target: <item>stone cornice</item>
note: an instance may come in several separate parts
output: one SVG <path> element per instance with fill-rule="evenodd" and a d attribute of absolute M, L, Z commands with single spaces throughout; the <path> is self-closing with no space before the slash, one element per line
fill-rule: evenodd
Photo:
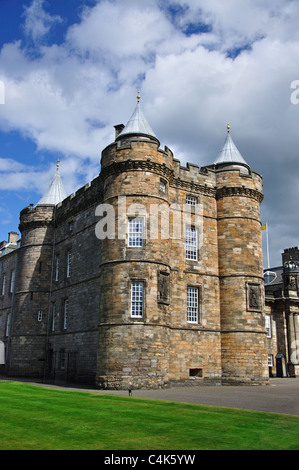
<path fill-rule="evenodd" d="M 152 172 L 164 177 L 169 181 L 169 185 L 173 187 L 182 188 L 197 192 L 206 196 L 215 197 L 216 193 L 216 188 L 200 184 L 193 181 L 187 181 L 175 176 L 174 171 L 169 168 L 164 164 L 154 162 L 149 159 L 145 160 L 134 160 L 128 159 L 128 160 L 113 163 L 107 167 L 103 168 L 100 177 L 104 180 L 106 177 L 119 175 L 123 172 L 134 171 L 147 171 Z"/>
<path fill-rule="evenodd" d="M 25 230 L 30 230 L 38 228 L 47 227 L 53 226 L 53 221 L 51 220 L 45 219 L 43 220 L 36 220 L 24 221 L 19 224 L 19 229 L 21 233 Z"/>
<path fill-rule="evenodd" d="M 220 199 L 224 197 L 230 197 L 235 196 L 244 197 L 248 197 L 256 200 L 260 203 L 262 202 L 264 197 L 262 193 L 260 191 L 243 186 L 241 186 L 236 187 L 224 187 L 216 190 L 216 199 Z"/>

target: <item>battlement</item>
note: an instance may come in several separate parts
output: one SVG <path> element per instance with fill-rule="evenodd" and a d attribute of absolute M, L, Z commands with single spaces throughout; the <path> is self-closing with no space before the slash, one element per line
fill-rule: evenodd
<path fill-rule="evenodd" d="M 60 203 L 57 205 L 56 212 L 56 225 L 68 218 L 74 216 L 86 208 L 90 207 L 93 203 L 101 202 L 103 197 L 103 183 L 100 175 L 90 182 L 86 184 L 70 195 Z"/>

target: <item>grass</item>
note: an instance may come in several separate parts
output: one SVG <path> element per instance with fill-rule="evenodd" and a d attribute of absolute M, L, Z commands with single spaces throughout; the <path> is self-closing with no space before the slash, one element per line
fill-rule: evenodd
<path fill-rule="evenodd" d="M 171 450 L 299 450 L 299 416 L 251 411 L 184 403 L 81 391 L 62 390 L 15 382 L 0 382 L 0 450 Z"/>

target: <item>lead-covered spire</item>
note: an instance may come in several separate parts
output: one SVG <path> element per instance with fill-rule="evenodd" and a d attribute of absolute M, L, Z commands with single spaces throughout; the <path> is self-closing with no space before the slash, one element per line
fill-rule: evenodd
<path fill-rule="evenodd" d="M 116 141 L 126 135 L 147 135 L 151 137 L 157 138 L 154 132 L 145 117 L 141 109 L 140 104 L 140 92 L 138 92 L 137 100 L 137 104 L 133 113 L 130 119 L 124 128 L 117 137 Z"/>
<path fill-rule="evenodd" d="M 216 164 L 229 163 L 237 163 L 248 165 L 247 163 L 237 148 L 231 136 L 230 131 L 230 126 L 228 123 L 227 128 L 227 134 L 226 139 L 224 143 L 224 145 L 220 153 L 214 163 Z"/>
<path fill-rule="evenodd" d="M 46 191 L 42 197 L 39 201 L 37 205 L 56 205 L 61 202 L 67 197 L 65 192 L 61 178 L 59 172 L 59 160 L 57 160 L 56 171 L 52 180 L 49 186 Z"/>

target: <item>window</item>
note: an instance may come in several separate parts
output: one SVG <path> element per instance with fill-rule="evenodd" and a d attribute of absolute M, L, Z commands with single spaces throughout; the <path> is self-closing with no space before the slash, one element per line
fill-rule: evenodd
<path fill-rule="evenodd" d="M 8 337 L 10 332 L 11 316 L 11 314 L 8 314 L 7 319 L 6 327 L 5 336 L 7 336 Z"/>
<path fill-rule="evenodd" d="M 69 303 L 68 299 L 65 299 L 64 304 L 63 321 L 63 329 L 65 329 L 66 331 L 68 324 L 68 315 Z"/>
<path fill-rule="evenodd" d="M 144 283 L 141 281 L 134 281 L 133 283 L 132 281 L 131 292 L 131 317 L 143 318 L 144 302 Z"/>
<path fill-rule="evenodd" d="M 70 278 L 71 274 L 71 253 L 70 249 L 67 253 L 67 278 Z"/>
<path fill-rule="evenodd" d="M 52 310 L 52 331 L 55 331 L 55 327 L 56 311 L 56 305 L 57 304 L 53 303 Z"/>
<path fill-rule="evenodd" d="M 61 370 L 64 370 L 65 369 L 66 361 L 66 356 L 65 349 L 61 349 L 60 352 L 60 358 L 59 365 Z"/>
<path fill-rule="evenodd" d="M 159 185 L 160 192 L 165 193 L 166 193 L 166 183 L 165 181 L 161 179 Z"/>
<path fill-rule="evenodd" d="M 13 293 L 14 292 L 15 280 L 15 269 L 13 269 L 11 275 L 10 289 L 10 293 Z"/>
<path fill-rule="evenodd" d="M 195 368 L 193 369 L 189 369 L 189 376 L 192 377 L 203 377 L 203 372 L 201 368 Z"/>
<path fill-rule="evenodd" d="M 198 323 L 198 313 L 199 301 L 198 288 L 196 287 L 188 287 L 187 290 L 187 321 L 191 323 Z"/>
<path fill-rule="evenodd" d="M 59 255 L 56 255 L 55 260 L 55 281 L 58 281 L 59 279 L 59 262 L 60 260 Z"/>
<path fill-rule="evenodd" d="M 2 291 L 1 293 L 3 297 L 5 295 L 6 279 L 6 274 L 3 274 L 2 285 Z"/>
<path fill-rule="evenodd" d="M 266 334 L 267 338 L 271 338 L 272 337 L 271 330 L 271 317 L 268 315 L 265 316 L 265 320 Z"/>
<path fill-rule="evenodd" d="M 193 196 L 186 196 L 186 203 L 187 205 L 196 206 L 197 202 L 197 198 Z"/>
<path fill-rule="evenodd" d="M 268 367 L 273 367 L 273 356 L 274 355 L 270 354 L 268 356 Z"/>
<path fill-rule="evenodd" d="M 186 229 L 186 259 L 189 260 L 196 261 L 197 259 L 197 247 L 198 243 L 197 242 L 198 237 L 197 236 L 197 231 L 195 227 L 191 226 L 187 226 Z"/>
<path fill-rule="evenodd" d="M 129 218 L 128 221 L 128 246 L 131 247 L 142 247 L 143 245 L 144 219 L 143 217 L 137 217 L 135 218 Z"/>

